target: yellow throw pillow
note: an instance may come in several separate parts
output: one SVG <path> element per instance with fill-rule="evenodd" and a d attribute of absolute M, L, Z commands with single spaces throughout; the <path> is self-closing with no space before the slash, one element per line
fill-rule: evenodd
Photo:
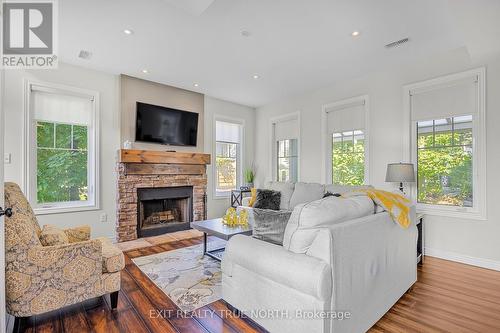
<path fill-rule="evenodd" d="M 254 204 L 256 200 L 257 190 L 256 188 L 251 188 L 251 197 L 249 203 L 249 207 L 253 207 Z"/>
<path fill-rule="evenodd" d="M 43 246 L 51 246 L 68 244 L 69 242 L 68 236 L 66 235 L 64 231 L 53 225 L 44 225 L 44 226 L 40 235 L 40 241 Z"/>

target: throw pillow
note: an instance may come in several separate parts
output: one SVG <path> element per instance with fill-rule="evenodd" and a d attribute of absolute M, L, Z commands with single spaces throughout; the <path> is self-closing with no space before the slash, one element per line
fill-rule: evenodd
<path fill-rule="evenodd" d="M 281 193 L 277 191 L 262 189 L 257 189 L 256 200 L 252 208 L 267 209 L 278 210 L 280 209 Z"/>
<path fill-rule="evenodd" d="M 253 209 L 254 222 L 253 225 L 253 232 L 252 236 L 257 239 L 282 246 L 283 242 L 284 232 L 292 211 L 279 211 L 263 209 Z"/>
<path fill-rule="evenodd" d="M 337 193 L 327 192 L 323 195 L 323 199 L 324 198 L 332 196 L 337 197 L 341 197 L 341 194 Z"/>
<path fill-rule="evenodd" d="M 249 207 L 253 207 L 253 204 L 254 206 L 256 200 L 257 190 L 256 188 L 251 188 L 251 197 L 248 205 Z"/>
<path fill-rule="evenodd" d="M 62 245 L 70 243 L 68 237 L 64 231 L 53 225 L 44 225 L 40 235 L 40 241 L 43 246 L 47 246 Z"/>

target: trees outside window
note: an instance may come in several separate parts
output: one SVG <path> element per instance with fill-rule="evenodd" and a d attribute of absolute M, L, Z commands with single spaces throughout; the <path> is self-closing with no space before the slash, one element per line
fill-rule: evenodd
<path fill-rule="evenodd" d="M 332 138 L 332 183 L 342 185 L 360 185 L 364 184 L 365 166 L 365 138 L 363 130 L 352 130 L 343 132 L 333 133 Z"/>
<path fill-rule="evenodd" d="M 88 174 L 87 169 L 88 155 L 87 142 L 88 130 L 87 126 L 39 121 L 36 123 L 37 129 L 37 199 L 38 203 L 51 203 L 60 202 L 83 201 L 88 200 Z"/>
<path fill-rule="evenodd" d="M 417 194 L 418 202 L 427 204 L 469 207 L 473 207 L 473 136 L 472 115 L 417 122 Z"/>

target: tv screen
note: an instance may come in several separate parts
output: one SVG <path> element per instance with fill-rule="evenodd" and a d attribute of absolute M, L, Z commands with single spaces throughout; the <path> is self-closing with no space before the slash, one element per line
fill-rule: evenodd
<path fill-rule="evenodd" d="M 158 143 L 167 145 L 186 146 L 196 146 L 197 139 L 198 117 L 198 113 L 190 112 L 138 102 L 137 103 L 136 130 L 136 141 Z"/>

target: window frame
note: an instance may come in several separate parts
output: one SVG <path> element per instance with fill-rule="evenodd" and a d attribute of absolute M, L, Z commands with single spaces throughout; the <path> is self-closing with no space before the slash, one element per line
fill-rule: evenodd
<path fill-rule="evenodd" d="M 299 111 L 294 112 L 271 118 L 269 121 L 270 145 L 271 149 L 269 151 L 269 170 L 271 170 L 271 181 L 277 181 L 278 177 L 277 172 L 278 155 L 277 148 L 277 143 L 275 129 L 276 131 L 276 124 L 287 121 L 296 120 L 297 122 L 297 182 L 301 181 L 301 117 L 301 112 Z"/>
<path fill-rule="evenodd" d="M 363 103 L 365 115 L 364 122 L 365 124 L 364 128 L 358 128 L 353 130 L 362 130 L 364 134 L 364 161 L 365 165 L 364 172 L 364 184 L 370 184 L 370 133 L 370 104 L 369 95 L 362 95 L 350 98 L 349 98 L 322 105 L 322 119 L 321 123 L 322 129 L 322 142 L 323 148 L 322 161 L 322 183 L 327 184 L 333 184 L 333 165 L 332 161 L 333 157 L 333 137 L 334 131 L 328 128 L 328 113 L 347 108 L 357 103 Z"/>
<path fill-rule="evenodd" d="M 96 210 L 100 210 L 100 176 L 99 159 L 100 155 L 99 148 L 100 147 L 99 140 L 100 133 L 99 128 L 99 104 L 100 106 L 99 92 L 70 86 L 57 84 L 46 82 L 34 81 L 24 79 L 24 114 L 25 122 L 23 130 L 23 163 L 24 167 L 23 178 L 23 188 L 31 204 L 36 215 L 54 214 Z M 83 202 L 76 201 L 39 204 L 36 201 L 37 185 L 37 163 L 36 120 L 34 116 L 33 93 L 33 86 L 40 90 L 61 94 L 88 98 L 92 100 L 92 112 L 88 129 L 88 163 L 88 200 Z"/>
<path fill-rule="evenodd" d="M 216 162 L 217 154 L 216 125 L 217 122 L 224 122 L 239 125 L 240 127 L 240 143 L 238 144 L 236 161 L 237 165 L 236 190 L 243 184 L 243 168 L 245 153 L 245 120 L 240 118 L 235 118 L 219 115 L 215 115 L 213 118 L 213 124 L 212 151 L 214 158 L 213 162 L 214 164 L 212 169 L 213 183 L 213 197 L 216 199 L 225 199 L 230 198 L 231 190 L 225 191 L 217 191 L 217 167 Z"/>
<path fill-rule="evenodd" d="M 475 220 L 486 220 L 486 144 L 486 120 L 485 97 L 486 83 L 485 76 L 486 72 L 484 67 L 480 68 L 440 77 L 404 86 L 403 88 L 404 106 L 405 110 L 404 115 L 404 134 L 405 146 L 409 148 L 404 151 L 404 159 L 411 161 L 414 165 L 418 174 L 417 153 L 418 146 L 417 137 L 417 121 L 411 119 L 411 94 L 416 91 L 421 92 L 431 91 L 454 85 L 458 81 L 469 78 L 477 80 L 477 110 L 464 114 L 460 114 L 452 115 L 455 117 L 473 114 L 472 126 L 473 146 L 472 156 L 473 172 L 473 207 L 467 207 L 427 204 L 417 202 L 417 183 L 409 185 L 409 193 L 411 197 L 416 203 L 418 211 L 426 214 L 439 216 L 474 219 Z M 437 114 L 429 121 L 447 117 Z"/>
<path fill-rule="evenodd" d="M 283 182 L 283 180 L 279 180 L 279 171 L 280 159 L 287 159 L 296 158 L 296 162 L 297 168 L 298 169 L 299 156 L 298 153 L 298 140 L 299 139 L 295 138 L 293 139 L 275 140 L 276 150 L 276 162 L 275 166 L 276 170 L 276 181 L 281 182 Z M 296 146 L 297 144 L 297 154 L 293 155 L 279 156 L 279 145 L 281 141 L 292 141 L 290 140 L 295 140 L 297 141 Z M 290 147 L 288 150 L 290 151 Z M 298 173 L 297 176 L 298 178 Z"/>

